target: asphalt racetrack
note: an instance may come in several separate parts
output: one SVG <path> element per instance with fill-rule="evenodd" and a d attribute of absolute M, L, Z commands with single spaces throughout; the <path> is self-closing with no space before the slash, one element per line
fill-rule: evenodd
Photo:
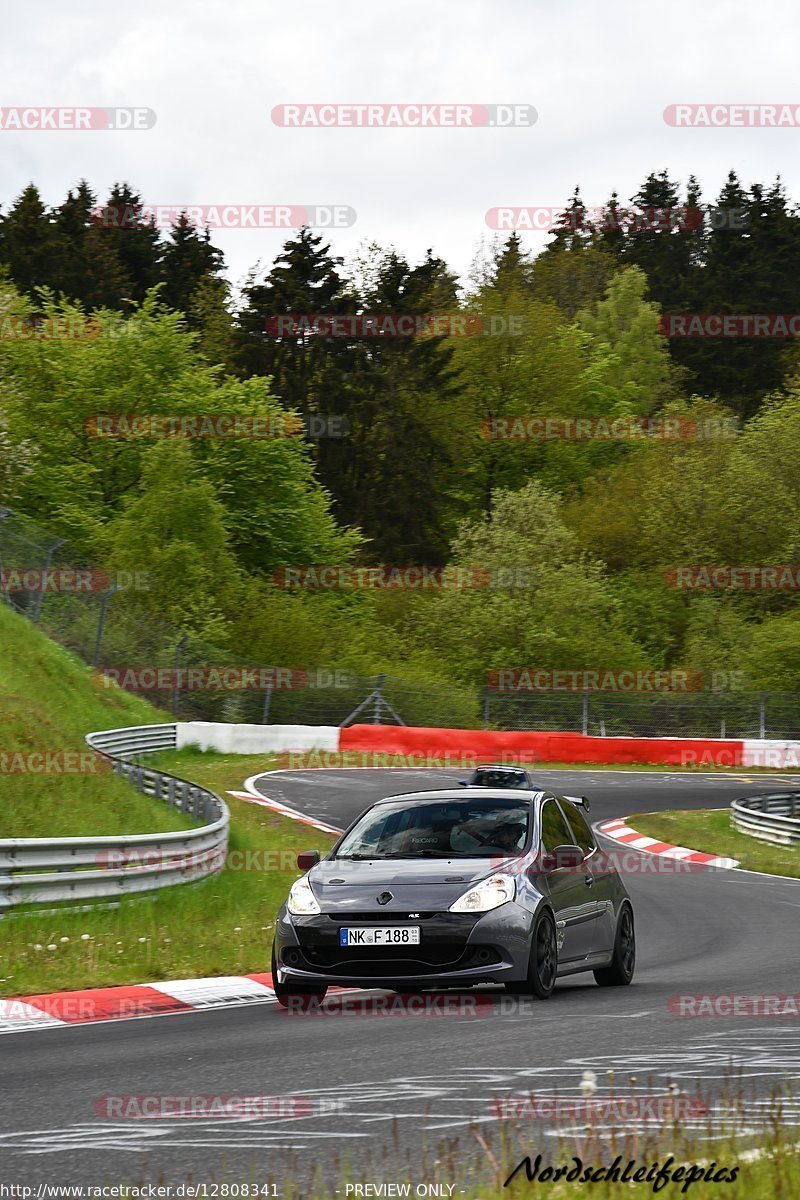
<path fill-rule="evenodd" d="M 432 1162 L 443 1139 L 475 1143 L 473 1129 L 497 1129 L 496 1100 L 531 1092 L 579 1097 L 582 1072 L 592 1070 L 602 1091 L 612 1069 L 617 1087 L 663 1096 L 669 1084 L 718 1104 L 729 1072 L 735 1070 L 753 1130 L 757 1130 L 764 1098 L 777 1085 L 800 1090 L 800 1022 L 784 1017 L 679 1017 L 667 1005 L 676 994 L 786 994 L 800 991 L 800 882 L 719 869 L 679 875 L 632 870 L 624 879 L 634 902 L 637 927 L 637 971 L 632 987 L 600 989 L 589 975 L 564 979 L 548 1002 L 521 1001 L 492 988 L 473 1015 L 434 1017 L 343 1013 L 332 997 L 329 1015 L 289 1015 L 273 1003 L 19 1033 L 0 1037 L 0 1181 L 21 1183 L 218 1182 L 307 1177 L 318 1163 L 335 1173 L 343 1158 L 369 1170 L 372 1180 L 393 1181 L 426 1156 Z M 592 822 L 661 809 L 725 807 L 734 797 L 787 786 L 791 776 L 690 776 L 674 773 L 548 770 L 537 773 L 544 786 L 590 796 Z M 378 796 L 453 784 L 460 772 L 424 770 L 321 770 L 263 775 L 256 784 L 265 795 L 342 828 Z M 112 1120 L 94 1115 L 98 1096 L 155 1094 L 302 1097 L 285 1118 Z M 534 1121 L 525 1148 L 545 1153 L 559 1129 L 559 1122 Z M 783 1121 L 800 1129 L 800 1099 L 787 1104 Z M 706 1120 L 698 1118 L 698 1138 L 714 1141 Z M 263 970 L 269 970 L 269 946 L 263 946 Z M 725 1126 L 721 1108 L 714 1129 Z"/>

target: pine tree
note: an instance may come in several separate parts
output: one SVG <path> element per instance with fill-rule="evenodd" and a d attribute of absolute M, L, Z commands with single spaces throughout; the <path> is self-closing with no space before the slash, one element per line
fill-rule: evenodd
<path fill-rule="evenodd" d="M 532 292 L 534 284 L 534 267 L 529 256 L 522 248 L 521 241 L 518 234 L 514 232 L 508 238 L 500 252 L 494 255 L 491 267 L 491 272 L 487 282 L 501 290 L 509 288 L 522 288 Z"/>
<path fill-rule="evenodd" d="M 708 235 L 705 269 L 696 273 L 697 286 L 692 310 L 703 313 L 774 314 L 800 312 L 800 216 L 792 210 L 780 179 L 767 189 L 756 183 L 748 192 L 731 171 L 717 201 L 718 218 Z M 755 414 L 763 398 L 781 385 L 787 348 L 786 340 L 750 337 L 676 340 L 673 354 L 691 370 L 696 389 L 707 395 L 718 395 L 745 419 Z"/>
<path fill-rule="evenodd" d="M 160 297 L 170 307 L 185 314 L 190 326 L 197 327 L 198 317 L 193 307 L 198 288 L 205 281 L 218 280 L 224 265 L 224 257 L 221 251 L 212 245 L 209 230 L 205 229 L 201 234 L 183 212 L 171 230 L 171 240 L 165 245 L 161 268 L 164 285 Z"/>
<path fill-rule="evenodd" d="M 260 283 L 253 277 L 244 290 L 246 304 L 237 317 L 236 359 L 242 375 L 271 375 L 276 393 L 284 405 L 306 414 L 317 411 L 323 388 L 336 390 L 336 364 L 343 369 L 350 356 L 344 341 L 315 335 L 285 336 L 267 329 L 267 322 L 280 316 L 321 314 L 334 315 L 355 312 L 355 304 L 340 274 L 342 259 L 331 257 L 329 245 L 323 245 L 323 238 L 304 227 L 296 237 L 287 242 L 264 280 Z"/>
<path fill-rule="evenodd" d="M 357 364 L 347 390 L 347 413 L 353 430 L 346 444 L 325 446 L 329 461 L 320 460 L 321 478 L 335 493 L 340 520 L 358 524 L 370 541 L 372 560 L 395 563 L 410 556 L 415 562 L 440 563 L 447 555 L 449 499 L 457 485 L 448 448 L 456 413 L 454 401 L 457 393 L 452 365 L 452 341 L 433 332 L 410 337 L 378 336 L 362 340 L 356 349 Z M 423 261 L 414 267 L 394 251 L 382 252 L 375 247 L 371 284 L 361 299 L 365 312 L 378 314 L 453 315 L 458 311 L 455 279 L 444 261 L 428 250 Z M 333 471 L 333 454 L 340 459 Z"/>
<path fill-rule="evenodd" d="M 614 189 L 599 221 L 599 245 L 619 260 L 623 254 L 626 236 L 624 225 L 626 214 L 620 209 L 618 193 Z"/>
<path fill-rule="evenodd" d="M 31 183 L 23 191 L 0 222 L 0 264 L 6 265 L 11 278 L 20 291 L 32 297 L 38 287 L 54 287 L 58 264 L 63 261 L 66 249 L 64 236 L 43 203 L 38 189 Z"/>
<path fill-rule="evenodd" d="M 626 234 L 621 255 L 624 264 L 638 266 L 646 273 L 649 284 L 649 296 L 665 311 L 676 311 L 687 302 L 694 256 L 693 248 L 702 236 L 702 227 L 697 221 L 700 196 L 696 180 L 690 180 L 685 203 L 681 201 L 678 185 L 670 179 L 666 171 L 650 174 L 632 199 L 634 210 L 631 226 Z M 682 215 L 691 209 L 692 219 L 688 220 Z"/>
<path fill-rule="evenodd" d="M 115 307 L 126 308 L 125 301 L 142 302 L 149 290 L 162 280 L 161 267 L 164 248 L 160 234 L 153 221 L 144 215 L 142 197 L 126 183 L 116 183 L 112 189 L 105 207 L 97 216 L 97 232 L 105 241 L 105 249 L 111 250 L 118 260 L 128 287 L 128 294 L 120 298 Z"/>
<path fill-rule="evenodd" d="M 64 250 L 62 259 L 56 266 L 55 286 L 56 290 L 85 305 L 91 305 L 93 298 L 87 294 L 86 265 L 86 242 L 88 234 L 92 228 L 92 215 L 96 205 L 96 197 L 85 180 L 81 180 L 74 192 L 70 189 L 64 202 L 56 209 L 55 218 L 56 229 L 63 235 Z"/>
<path fill-rule="evenodd" d="M 593 231 L 586 218 L 586 209 L 581 196 L 580 189 L 577 185 L 563 212 L 559 216 L 552 238 L 545 251 L 555 253 L 562 250 L 571 250 L 579 248 L 592 239 Z"/>

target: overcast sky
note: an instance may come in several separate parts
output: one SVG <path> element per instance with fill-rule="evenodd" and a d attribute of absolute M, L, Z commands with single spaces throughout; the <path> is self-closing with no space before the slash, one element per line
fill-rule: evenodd
<path fill-rule="evenodd" d="M 140 131 L 0 131 L 0 201 L 4 211 L 26 183 L 35 181 L 48 204 L 56 204 L 79 178 L 86 177 L 103 199 L 113 180 L 128 179 L 151 204 L 347 204 L 357 211 L 354 227 L 332 234 L 333 250 L 347 256 L 364 240 L 391 243 L 414 261 L 430 246 L 463 275 L 489 231 L 484 216 L 491 207 L 560 205 L 579 182 L 586 204 L 601 204 L 614 187 L 627 199 L 649 171 L 665 168 L 681 181 L 696 173 L 710 202 L 732 166 L 747 183 L 782 175 L 792 196 L 800 200 L 800 128 L 673 128 L 664 123 L 663 110 L 672 103 L 800 103 L 797 53 L 800 12 L 790 0 L 753 4 L 690 0 L 656 4 L 593 0 L 347 0 L 282 3 L 266 0 L 139 0 L 133 4 L 40 0 L 33 6 L 3 5 L 0 57 L 0 106 L 139 105 L 156 110 L 156 127 Z M 535 106 L 539 119 L 532 128 L 378 129 L 287 129 L 272 124 L 271 111 L 276 104 L 338 102 L 526 103 Z M 234 283 L 258 260 L 267 266 L 287 235 L 282 231 L 214 231 Z M 523 239 L 532 249 L 544 243 L 540 234 Z"/>

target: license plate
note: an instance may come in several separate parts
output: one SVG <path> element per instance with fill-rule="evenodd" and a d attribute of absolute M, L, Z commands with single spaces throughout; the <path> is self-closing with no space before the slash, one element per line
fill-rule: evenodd
<path fill-rule="evenodd" d="M 420 926 L 389 926 L 385 927 L 365 926 L 340 928 L 339 935 L 339 944 L 344 947 L 365 946 L 380 946 L 413 945 L 420 944 Z"/>

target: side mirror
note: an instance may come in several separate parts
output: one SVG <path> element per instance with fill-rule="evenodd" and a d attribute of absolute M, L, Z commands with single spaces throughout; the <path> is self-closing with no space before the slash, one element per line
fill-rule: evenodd
<path fill-rule="evenodd" d="M 459 780 L 458 782 L 459 786 L 468 786 L 469 782 L 468 780 Z"/>
<path fill-rule="evenodd" d="M 553 852 L 552 857 L 555 868 L 572 867 L 577 867 L 583 862 L 584 856 L 583 851 L 576 845 L 563 844 L 556 847 Z"/>
<path fill-rule="evenodd" d="M 297 858 L 297 863 L 298 869 L 304 872 L 309 870 L 320 861 L 320 852 L 316 850 L 311 851 L 301 852 Z"/>

